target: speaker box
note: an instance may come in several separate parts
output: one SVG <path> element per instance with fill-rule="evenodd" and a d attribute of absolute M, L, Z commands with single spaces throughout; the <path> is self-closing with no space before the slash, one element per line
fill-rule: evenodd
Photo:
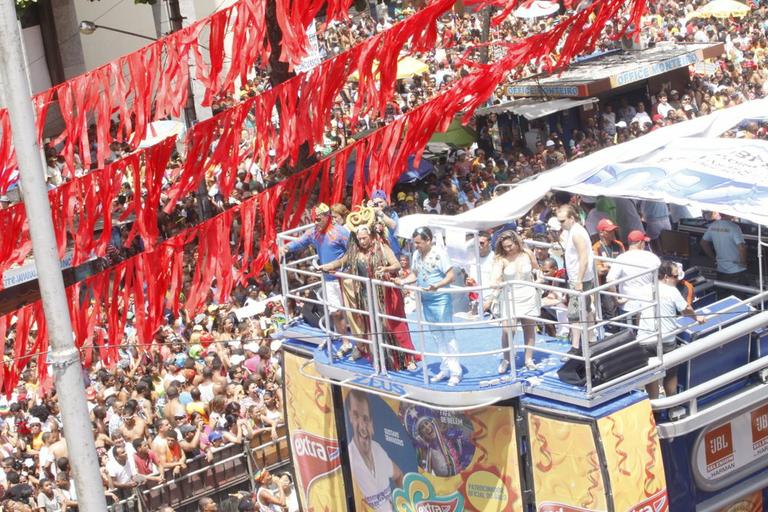
<path fill-rule="evenodd" d="M 613 354 L 609 357 L 591 363 L 592 385 L 598 385 L 631 372 L 646 365 L 648 360 L 648 355 L 643 348 L 638 345 L 633 345 Z M 584 362 L 570 359 L 558 371 L 558 377 L 564 382 L 572 385 L 581 386 L 586 385 L 586 370 Z M 634 331 L 626 330 L 607 338 L 591 347 L 591 357 L 634 340 Z"/>
<path fill-rule="evenodd" d="M 322 306 L 311 302 L 304 302 L 302 309 L 302 317 L 305 323 L 311 326 L 316 328 L 320 328 L 320 322 L 324 315 Z"/>

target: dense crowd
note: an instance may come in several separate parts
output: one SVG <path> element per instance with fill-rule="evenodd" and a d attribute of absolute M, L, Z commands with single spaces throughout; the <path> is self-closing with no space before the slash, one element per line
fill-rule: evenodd
<path fill-rule="evenodd" d="M 98 365 L 84 371 L 95 442 L 100 455 L 103 483 L 111 500 L 127 497 L 135 487 L 164 483 L 183 474 L 189 460 L 201 457 L 211 459 L 217 447 L 232 443 L 250 445 L 265 435 L 275 438 L 284 419 L 279 345 L 268 336 L 302 306 L 291 300 L 288 313 L 282 310 L 277 263 L 272 261 L 257 278 L 235 288 L 229 303 L 210 302 L 204 315 L 170 315 L 149 347 L 138 346 L 131 310 L 121 346 L 119 362 L 113 369 Z M 392 193 L 372 197 L 372 207 L 386 211 L 389 218 L 421 212 L 450 215 L 466 211 L 492 198 L 497 184 L 514 182 L 608 146 L 631 140 L 658 128 L 766 95 L 766 6 L 757 7 L 747 17 L 715 20 L 687 17 L 701 2 L 655 2 L 643 25 L 643 36 L 655 42 L 725 42 L 726 52 L 706 73 L 693 73 L 687 89 L 655 91 L 653 96 L 632 102 L 622 99 L 600 105 L 600 113 L 567 137 L 539 122 L 508 131 L 495 114 L 477 118 L 477 143 L 467 149 L 451 149 L 433 161 L 435 170 L 420 181 L 398 185 Z M 7 510 L 64 510 L 77 504 L 54 390 L 41 390 L 34 361 L 30 362 L 15 393 L 0 402 L 0 485 Z M 385 119 L 361 118 L 353 126 L 351 112 L 356 95 L 354 81 L 343 90 L 318 155 L 339 150 L 362 131 L 384 124 L 429 99 L 467 70 L 459 57 L 481 39 L 481 19 L 478 15 L 450 13 L 439 22 L 444 44 L 433 53 L 418 55 L 429 70 L 400 81 Z M 547 242 L 555 241 L 559 230 L 557 208 L 571 203 L 593 237 L 615 230 L 599 230 L 594 211 L 611 210 L 609 205 L 557 196 L 537 206 L 513 227 L 524 237 Z M 390 26 L 409 11 L 378 8 L 376 14 L 333 25 L 317 36 L 322 57 L 331 56 Z M 277 171 L 242 166 L 233 197 L 225 200 L 217 192 L 213 173 L 207 182 L 208 202 L 215 214 L 267 187 Z M 160 233 L 166 238 L 202 220 L 198 196 L 187 197 L 171 213 L 159 215 Z M 257 499 L 285 510 L 296 510 L 288 476 L 274 477 L 265 471 L 257 475 L 263 490 Z M 491 29 L 489 40 L 508 42 L 552 26 L 562 15 L 532 21 L 512 18 Z M 373 237 L 376 244 L 391 246 L 392 252 L 379 257 L 393 279 L 409 280 L 413 247 L 401 248 L 380 233 Z M 216 99 L 214 113 L 269 87 L 269 74 L 260 70 L 235 95 Z M 105 263 L 113 264 L 143 249 L 139 241 L 125 248 L 126 228 L 115 227 Z M 563 255 L 537 249 L 534 262 L 548 277 L 562 276 Z M 61 185 L 63 160 L 52 143 L 46 146 L 49 186 Z M 768 138 L 766 125 L 753 121 L 729 133 L 732 137 Z M 635 220 L 651 218 L 640 207 L 626 224 L 616 221 L 624 242 L 638 226 Z M 192 247 L 185 250 L 185 290 L 189 285 L 196 261 Z M 329 207 L 338 225 L 344 225 L 351 203 Z M 114 208 L 118 213 L 136 192 L 127 182 Z M 115 142 L 111 147 L 115 160 L 131 150 L 126 144 Z M 391 365 L 409 367 L 417 361 L 392 357 Z M 617 45 L 607 34 L 598 45 L 600 51 Z M 501 237 L 486 235 L 487 249 Z M 500 86 L 495 101 L 509 100 Z M 552 305 L 564 302 L 561 296 L 549 296 Z M 215 504 L 201 503 L 201 510 L 215 510 Z M 526 72 L 533 74 L 541 70 L 532 64 Z M 473 276 L 468 271 L 463 283 L 471 284 Z M 349 354 L 366 348 L 349 346 Z"/>

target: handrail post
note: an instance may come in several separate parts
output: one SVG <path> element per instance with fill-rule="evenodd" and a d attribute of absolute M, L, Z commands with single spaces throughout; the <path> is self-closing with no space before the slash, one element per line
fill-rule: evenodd
<path fill-rule="evenodd" d="M 372 290 L 372 294 L 374 299 L 372 313 L 375 320 L 377 339 L 376 347 L 379 352 L 379 358 L 382 363 L 381 373 L 386 376 L 388 372 L 386 365 L 387 360 L 386 356 L 385 349 L 382 345 L 385 340 L 386 328 L 386 323 L 389 319 L 382 319 L 381 316 L 380 307 L 384 307 L 384 311 L 386 315 L 386 307 L 385 303 L 380 304 L 377 299 L 378 295 L 377 290 L 379 286 L 386 302 L 386 294 L 388 290 L 387 286 L 378 285 L 371 280 Z M 397 345 L 397 343 L 392 344 Z"/>
<path fill-rule="evenodd" d="M 365 286 L 366 293 L 369 309 L 368 313 L 369 321 L 369 343 L 368 348 L 373 360 L 373 368 L 375 373 L 382 373 L 382 363 L 379 352 L 380 348 L 379 337 L 378 339 L 379 331 L 376 322 L 377 315 L 375 314 L 376 308 L 373 290 L 373 284 L 370 278 L 362 282 Z M 386 374 L 386 368 L 383 372 Z"/>
<path fill-rule="evenodd" d="M 242 444 L 245 456 L 247 470 L 249 475 L 254 475 L 253 467 L 253 463 L 251 449 L 248 443 L 245 442 L 244 438 Z M 252 493 L 256 491 L 255 483 L 253 478 L 248 478 L 249 486 Z"/>
<path fill-rule="evenodd" d="M 653 272 L 653 281 L 652 296 L 654 308 L 654 314 L 655 318 L 654 323 L 654 327 L 656 331 L 657 339 L 657 345 L 656 350 L 657 356 L 663 365 L 663 336 L 661 330 L 661 312 L 659 298 L 660 298 L 659 289 L 659 279 L 658 272 Z M 638 336 L 640 336 L 639 329 L 638 330 Z"/>
<path fill-rule="evenodd" d="M 578 292 L 579 310 L 580 314 L 579 314 L 581 325 L 579 328 L 581 329 L 581 340 L 582 354 L 584 358 L 587 396 L 591 399 L 593 385 L 592 380 L 592 371 L 590 357 L 590 344 L 588 318 L 585 296 L 585 292 Z"/>
<path fill-rule="evenodd" d="M 416 306 L 417 316 L 417 321 L 419 336 L 422 361 L 422 366 L 423 382 L 425 386 L 428 385 L 429 381 L 427 366 L 425 343 L 424 325 L 421 290 L 416 290 L 416 296 L 417 302 Z"/>
<path fill-rule="evenodd" d="M 327 338 L 326 345 L 329 364 L 334 364 L 332 340 L 333 340 L 330 327 L 330 317 L 328 309 L 328 301 L 326 281 L 325 276 L 321 274 L 321 283 L 323 297 L 322 297 L 324 321 L 324 328 Z M 341 282 L 339 282 L 339 287 L 341 287 Z M 340 295 L 342 292 L 340 289 Z"/>
<path fill-rule="evenodd" d="M 757 249 L 758 253 L 759 279 L 759 286 L 760 292 L 764 292 L 763 283 L 764 278 L 763 259 L 763 247 L 768 247 L 768 243 L 763 242 L 762 237 L 762 225 L 758 223 Z M 765 309 L 765 301 L 760 301 L 760 309 L 764 311 Z"/>
<path fill-rule="evenodd" d="M 602 292 L 598 291 L 593 294 L 593 300 L 595 311 L 595 326 L 603 320 L 602 315 L 602 300 L 601 298 Z M 599 274 L 597 266 L 597 260 L 593 258 L 593 282 L 598 286 L 600 285 Z M 596 331 L 595 335 L 597 339 L 601 340 L 604 338 L 601 334 L 600 331 Z M 606 331 L 603 327 L 602 332 Z"/>
<path fill-rule="evenodd" d="M 518 320 L 512 317 L 514 314 L 515 309 L 514 302 L 514 292 L 511 285 L 506 282 L 501 290 L 502 303 L 504 304 L 504 316 L 505 320 L 502 320 L 502 330 L 506 329 L 508 342 L 507 352 L 509 355 L 510 361 L 511 374 L 516 376 L 516 356 L 517 352 L 514 340 L 514 332 L 512 329 L 512 322 Z M 506 300 L 507 296 L 508 287 L 511 299 L 512 300 Z M 506 322 L 507 327 L 503 326 Z M 512 311 L 509 310 L 511 306 Z"/>
<path fill-rule="evenodd" d="M 283 255 L 280 259 L 279 264 L 281 284 L 283 309 L 286 316 L 286 322 L 290 321 L 288 305 L 288 295 L 290 291 L 288 275 L 286 268 L 287 262 L 287 258 Z M 284 241 L 284 235 L 278 234 L 277 240 L 278 248 L 283 247 L 281 245 Z"/>

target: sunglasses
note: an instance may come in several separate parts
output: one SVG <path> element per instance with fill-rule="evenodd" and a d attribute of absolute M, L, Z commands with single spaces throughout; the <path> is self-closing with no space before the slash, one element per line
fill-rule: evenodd
<path fill-rule="evenodd" d="M 426 228 L 417 228 L 413 233 L 412 237 L 419 236 L 425 239 L 431 240 L 432 236 L 431 231 Z"/>

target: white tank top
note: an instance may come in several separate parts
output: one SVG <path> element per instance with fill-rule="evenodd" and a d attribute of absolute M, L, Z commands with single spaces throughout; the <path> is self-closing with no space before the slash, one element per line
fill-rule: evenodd
<path fill-rule="evenodd" d="M 594 265 L 593 260 L 593 253 L 591 249 L 591 240 L 585 228 L 578 223 L 574 223 L 570 230 L 564 233 L 565 264 L 569 282 L 574 282 L 578 280 L 579 262 L 577 249 L 573 241 L 582 237 L 588 258 L 587 267 L 582 281 L 590 281 L 594 279 L 594 274 L 593 269 Z"/>

